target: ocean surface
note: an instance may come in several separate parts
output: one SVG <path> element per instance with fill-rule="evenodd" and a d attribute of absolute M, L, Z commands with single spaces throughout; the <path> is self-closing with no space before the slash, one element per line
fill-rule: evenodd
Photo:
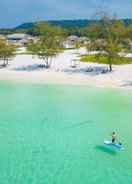
<path fill-rule="evenodd" d="M 132 92 L 110 89 L 90 88 L 85 86 L 41 85 L 18 84 L 6 82 L 1 82 L 0 85 L 0 183 L 3 184 L 107 184 L 132 184 Z M 124 144 L 125 149 L 122 151 L 116 150 L 103 144 L 104 140 L 111 140 L 111 131 L 116 131 L 118 135 L 118 140 Z"/>

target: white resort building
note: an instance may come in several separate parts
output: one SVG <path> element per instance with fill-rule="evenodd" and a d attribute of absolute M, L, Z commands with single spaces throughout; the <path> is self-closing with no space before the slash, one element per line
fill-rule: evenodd
<path fill-rule="evenodd" d="M 15 33 L 17 34 L 13 34 L 7 35 L 7 40 L 11 43 L 15 44 L 19 46 L 25 46 L 29 41 L 34 40 L 34 37 L 31 36 L 27 34 L 19 33 Z"/>
<path fill-rule="evenodd" d="M 85 44 L 89 43 L 90 39 L 87 37 L 79 37 L 75 35 L 70 35 L 72 36 L 68 36 L 67 38 L 63 43 L 63 47 L 67 49 L 71 49 L 75 48 L 75 46 L 76 42 L 77 42 L 81 44 Z"/>

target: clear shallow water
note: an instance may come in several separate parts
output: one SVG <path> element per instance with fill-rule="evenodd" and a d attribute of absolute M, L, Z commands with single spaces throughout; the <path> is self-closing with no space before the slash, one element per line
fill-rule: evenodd
<path fill-rule="evenodd" d="M 132 92 L 125 92 L 116 90 L 91 88 L 79 86 L 64 86 L 32 85 L 1 83 L 0 86 L 0 183 L 5 184 L 75 184 L 118 184 L 132 184 Z M 105 146 L 103 144 L 104 139 L 109 139 L 110 135 L 113 130 L 118 131 L 120 140 L 125 144 L 125 151 L 116 151 Z"/>

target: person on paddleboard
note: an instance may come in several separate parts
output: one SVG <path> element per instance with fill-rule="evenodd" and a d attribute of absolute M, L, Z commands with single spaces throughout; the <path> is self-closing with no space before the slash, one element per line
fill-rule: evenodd
<path fill-rule="evenodd" d="M 116 138 L 117 138 L 116 132 L 112 132 L 112 143 L 115 143 L 116 142 Z"/>

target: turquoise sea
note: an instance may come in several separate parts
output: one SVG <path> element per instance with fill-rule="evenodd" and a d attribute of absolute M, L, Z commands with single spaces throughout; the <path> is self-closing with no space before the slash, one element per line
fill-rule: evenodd
<path fill-rule="evenodd" d="M 0 85 L 0 183 L 3 184 L 107 184 L 132 184 L 132 92 L 110 89 L 89 88 L 89 87 L 78 86 L 40 85 L 18 84 L 6 82 L 1 82 Z M 103 140 L 111 138 L 111 133 L 113 130 L 117 131 L 119 140 L 124 144 L 125 150 L 121 151 L 115 150 L 104 145 Z"/>

